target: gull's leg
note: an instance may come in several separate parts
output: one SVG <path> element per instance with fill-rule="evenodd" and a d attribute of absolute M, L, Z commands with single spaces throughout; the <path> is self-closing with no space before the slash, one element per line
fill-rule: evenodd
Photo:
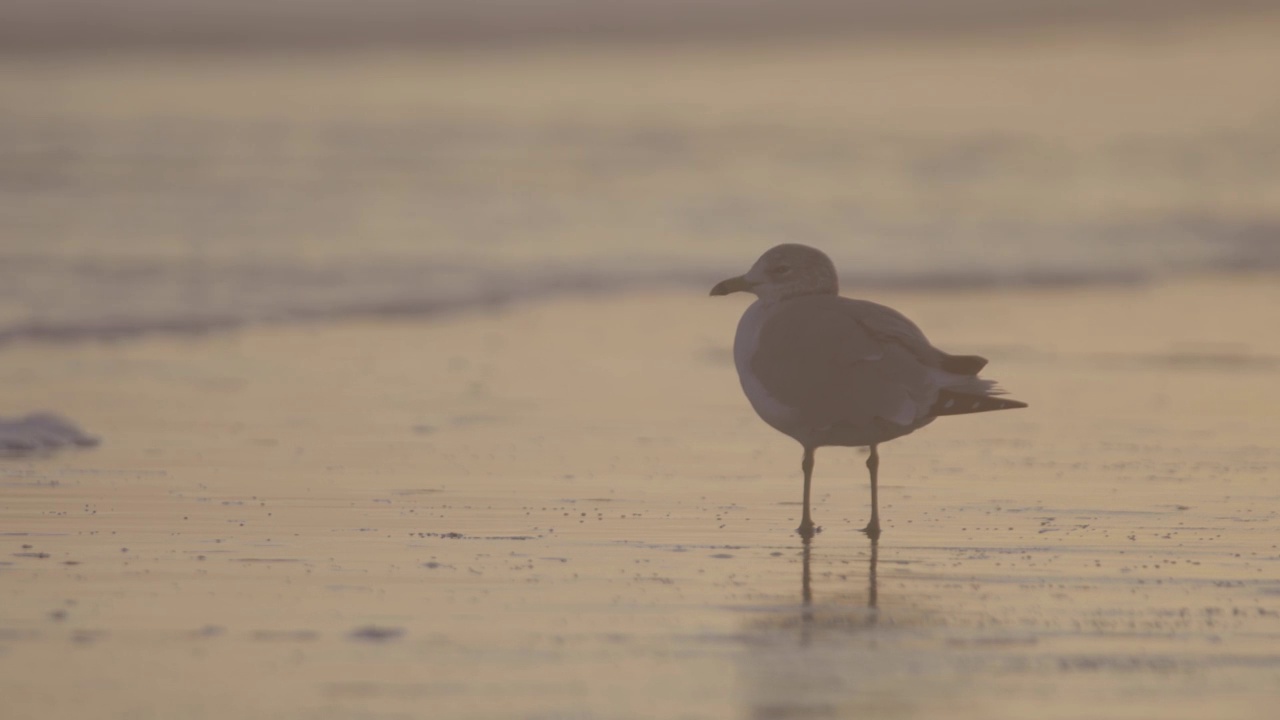
<path fill-rule="evenodd" d="M 802 467 L 804 478 L 803 507 L 802 521 L 797 531 L 806 542 L 812 539 L 817 530 L 811 518 L 810 509 L 810 495 L 812 472 L 814 464 L 814 448 L 805 446 Z"/>
<path fill-rule="evenodd" d="M 866 462 L 870 475 L 871 499 L 871 520 L 863 531 L 874 542 L 878 541 L 881 534 L 878 512 L 878 490 L 877 477 L 879 461 L 877 445 L 873 444 L 869 446 L 870 454 Z"/>

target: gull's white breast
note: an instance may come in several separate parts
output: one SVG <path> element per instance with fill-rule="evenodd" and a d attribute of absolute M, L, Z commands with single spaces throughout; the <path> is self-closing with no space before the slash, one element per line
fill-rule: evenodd
<path fill-rule="evenodd" d="M 761 332 L 770 305 L 758 299 L 744 313 L 737 327 L 734 343 L 734 356 L 735 364 L 743 390 L 758 415 L 768 424 L 781 432 L 796 437 L 801 430 L 796 411 L 792 408 L 781 403 L 768 392 L 753 371 L 751 362 L 758 348 Z"/>

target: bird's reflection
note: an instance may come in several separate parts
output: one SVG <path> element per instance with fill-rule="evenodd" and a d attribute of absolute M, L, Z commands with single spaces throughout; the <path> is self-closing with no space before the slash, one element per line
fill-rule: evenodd
<path fill-rule="evenodd" d="M 812 538 L 807 538 L 802 541 L 802 574 L 801 637 L 802 643 L 807 644 L 811 639 L 815 616 L 814 612 L 812 582 Z M 874 625 L 877 617 L 878 603 L 877 569 L 878 561 L 878 540 L 871 540 L 867 580 L 867 605 L 868 611 L 866 625 Z"/>
<path fill-rule="evenodd" d="M 868 607 L 873 610 L 878 608 L 877 565 L 878 567 L 878 541 L 873 539 L 870 543 L 870 553 L 868 583 Z"/>
<path fill-rule="evenodd" d="M 926 667 L 945 667 L 934 647 L 918 646 L 919 630 L 927 630 L 933 623 L 919 612 L 919 602 L 898 586 L 886 595 L 882 607 L 878 590 L 879 543 L 871 541 L 868 549 L 858 543 L 853 547 L 803 543 L 800 548 L 801 570 L 800 604 L 791 594 L 791 602 L 759 608 L 746 622 L 742 650 L 737 659 L 746 720 L 780 720 L 784 718 L 811 718 L 882 717 L 888 715 L 932 716 L 937 713 L 925 712 L 918 686 Z M 786 572 L 795 572 L 795 555 L 785 560 Z M 900 553 L 890 553 L 886 562 L 901 563 Z M 783 579 L 794 593 L 794 576 Z M 948 684 L 939 677 L 928 676 L 941 687 Z"/>

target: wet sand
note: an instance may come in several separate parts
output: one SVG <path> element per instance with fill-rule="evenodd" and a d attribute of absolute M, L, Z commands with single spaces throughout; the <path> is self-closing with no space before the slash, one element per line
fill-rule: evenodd
<path fill-rule="evenodd" d="M 883 536 L 874 562 L 860 528 L 867 520 L 866 474 L 857 451 L 824 449 L 817 458 L 815 519 L 824 528 L 807 554 L 797 540 L 800 448 L 756 420 L 737 386 L 728 348 L 744 300 L 671 293 L 547 302 L 443 319 L 253 329 L 195 338 L 157 336 L 117 344 L 9 345 L 0 364 L 5 416 L 48 407 L 104 438 L 101 447 L 0 463 L 0 712 L 4 717 L 547 718 L 1084 717 L 1265 718 L 1280 699 L 1280 423 L 1280 339 L 1268 329 L 1280 304 L 1280 282 L 1263 278 L 1183 281 L 1146 287 L 875 295 L 913 316 L 941 347 L 991 356 L 990 373 L 1031 409 L 944 420 L 882 449 Z"/>

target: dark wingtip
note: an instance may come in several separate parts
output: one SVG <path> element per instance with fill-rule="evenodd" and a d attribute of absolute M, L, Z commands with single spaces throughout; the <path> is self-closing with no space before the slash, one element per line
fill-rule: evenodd
<path fill-rule="evenodd" d="M 931 415 L 940 416 L 964 414 L 1002 410 L 1027 408 L 1028 404 L 1020 401 L 987 395 L 977 395 L 961 393 L 943 389 L 939 394 L 937 401 L 931 410 Z"/>
<path fill-rule="evenodd" d="M 989 363 L 986 358 L 974 355 L 944 355 L 940 364 L 941 369 L 948 372 L 964 375 L 976 375 Z"/>

